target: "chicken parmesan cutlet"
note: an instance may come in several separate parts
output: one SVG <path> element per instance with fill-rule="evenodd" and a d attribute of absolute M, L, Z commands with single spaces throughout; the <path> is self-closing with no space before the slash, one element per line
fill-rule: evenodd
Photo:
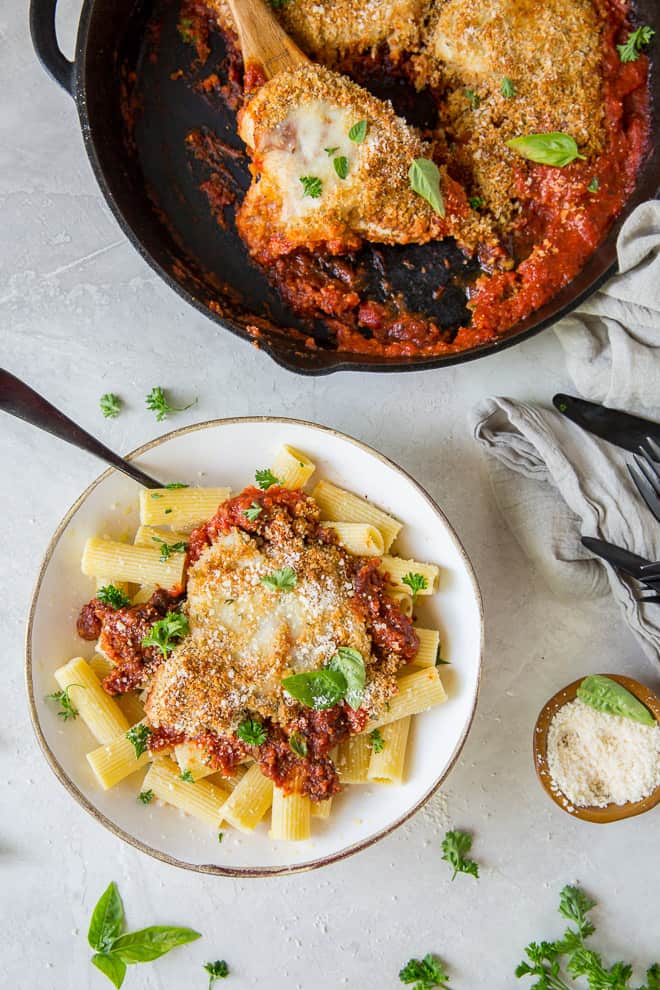
<path fill-rule="evenodd" d="M 432 149 L 390 107 L 347 78 L 320 66 L 310 65 L 279 73 L 258 90 L 239 114 L 239 133 L 251 153 L 253 181 L 236 216 L 237 228 L 255 258 L 262 264 L 301 248 L 341 255 L 358 249 L 363 240 L 388 244 L 422 243 L 450 236 L 470 250 L 487 237 L 487 224 L 471 211 L 461 186 L 432 162 Z M 437 198 L 434 205 L 414 190 L 410 175 L 412 165 L 422 161 L 437 178 Z"/>
<path fill-rule="evenodd" d="M 352 734 L 362 732 L 369 718 L 384 710 L 397 691 L 396 673 L 415 657 L 420 643 L 411 623 L 394 599 L 385 595 L 385 579 L 378 569 L 380 559 L 354 556 L 337 543 L 334 531 L 320 524 L 320 508 L 311 496 L 274 485 L 265 491 L 252 487 L 222 504 L 213 518 L 190 535 L 184 596 L 165 600 L 160 590 L 149 603 L 107 611 L 95 599 L 83 609 L 78 631 L 88 639 L 100 633 L 105 653 L 117 664 L 104 686 L 113 694 L 138 686 L 147 690 L 145 708 L 151 753 L 188 741 L 199 746 L 206 764 L 231 776 L 240 763 L 252 758 L 281 789 L 324 801 L 341 788 L 329 751 Z M 169 609 L 165 618 L 176 618 L 179 641 L 158 653 L 146 632 Z M 93 628 L 82 620 L 91 612 L 98 622 Z"/>

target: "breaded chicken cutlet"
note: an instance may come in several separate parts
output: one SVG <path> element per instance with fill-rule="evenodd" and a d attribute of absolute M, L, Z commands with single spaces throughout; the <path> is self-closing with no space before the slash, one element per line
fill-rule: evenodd
<path fill-rule="evenodd" d="M 444 216 L 412 189 L 409 172 L 412 163 L 419 159 L 432 160 L 432 150 L 390 107 L 345 77 L 316 64 L 280 73 L 260 89 L 239 114 L 239 132 L 252 158 L 253 182 L 237 214 L 237 228 L 255 258 L 263 263 L 301 247 L 337 254 L 356 250 L 363 240 L 388 244 L 422 243 L 452 235 L 470 251 L 490 234 L 486 222 L 469 208 L 463 189 L 440 167 L 440 187 Z M 363 135 L 353 133 L 354 125 L 363 127 Z"/>

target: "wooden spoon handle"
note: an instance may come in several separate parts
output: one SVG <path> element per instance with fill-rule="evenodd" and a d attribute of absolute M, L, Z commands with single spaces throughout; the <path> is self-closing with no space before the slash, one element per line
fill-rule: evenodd
<path fill-rule="evenodd" d="M 67 442 L 100 458 L 147 488 L 161 488 L 163 484 L 141 471 L 131 463 L 125 460 L 71 420 L 42 396 L 27 385 L 4 369 L 0 369 L 0 409 Z"/>
<path fill-rule="evenodd" d="M 268 80 L 283 70 L 295 68 L 310 61 L 307 57 L 289 37 L 282 28 L 269 7 L 263 0 L 229 0 L 229 5 L 236 23 L 245 67 L 250 64 L 259 66 Z"/>

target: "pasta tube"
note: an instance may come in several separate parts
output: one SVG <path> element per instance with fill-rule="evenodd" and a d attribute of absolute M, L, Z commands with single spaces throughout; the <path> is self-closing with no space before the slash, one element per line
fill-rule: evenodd
<path fill-rule="evenodd" d="M 263 774 L 257 764 L 253 764 L 234 789 L 223 808 L 223 819 L 241 831 L 251 833 L 273 803 L 273 782 Z"/>
<path fill-rule="evenodd" d="M 327 520 L 338 522 L 368 523 L 379 529 L 383 537 L 385 552 L 389 549 L 403 526 L 400 522 L 366 500 L 361 498 L 322 479 L 315 487 L 313 495 L 321 510 L 322 517 Z"/>
<path fill-rule="evenodd" d="M 280 788 L 273 788 L 271 827 L 269 836 L 275 840 L 296 841 L 308 839 L 311 833 L 311 801 L 307 796 L 295 793 L 286 796 Z"/>
<path fill-rule="evenodd" d="M 379 730 L 381 738 L 381 747 L 377 750 L 373 747 L 367 775 L 368 779 L 380 783 L 401 784 L 403 780 L 404 766 L 409 732 L 411 721 L 411 716 L 407 716 L 383 727 Z"/>
<path fill-rule="evenodd" d="M 342 783 L 356 784 L 366 781 L 371 753 L 368 737 L 363 734 L 350 736 L 338 746 L 334 762 Z"/>
<path fill-rule="evenodd" d="M 216 512 L 220 504 L 228 499 L 231 490 L 225 487 L 207 488 L 187 487 L 172 489 L 141 489 L 140 494 L 140 520 L 143 525 L 165 526 L 188 532 L 202 523 L 208 521 Z"/>
<path fill-rule="evenodd" d="M 399 693 L 390 699 L 388 708 L 373 719 L 369 721 L 365 729 L 366 733 L 410 715 L 417 714 L 443 703 L 448 699 L 436 667 L 432 668 L 423 668 L 399 678 L 398 681 Z"/>
<path fill-rule="evenodd" d="M 288 445 L 282 445 L 275 458 L 271 469 L 273 474 L 281 483 L 285 487 L 289 489 L 298 489 L 303 487 L 315 471 L 315 464 L 302 452 Z"/>
<path fill-rule="evenodd" d="M 153 585 L 167 588 L 171 588 L 182 583 L 185 560 L 185 553 L 173 553 L 167 560 L 161 560 L 160 550 L 147 548 L 96 538 L 89 538 L 86 542 L 82 559 L 82 570 L 85 575 L 112 574 L 114 580 L 123 580 L 142 585 Z"/>
<path fill-rule="evenodd" d="M 321 526 L 334 531 L 340 544 L 344 546 L 350 553 L 359 556 L 381 556 L 384 551 L 384 540 L 381 532 L 373 525 L 366 523 L 326 522 Z"/>
<path fill-rule="evenodd" d="M 437 630 L 415 627 L 415 631 L 419 640 L 419 648 L 417 653 L 412 662 L 416 667 L 435 667 L 437 662 L 440 645 L 440 636 Z"/>
<path fill-rule="evenodd" d="M 136 758 L 134 746 L 124 733 L 87 754 L 87 759 L 102 789 L 107 790 L 111 788 L 131 774 L 145 766 L 151 758 L 147 750 Z"/>
<path fill-rule="evenodd" d="M 115 701 L 103 690 L 99 678 L 89 664 L 82 657 L 76 657 L 55 671 L 55 678 L 61 689 L 67 690 L 72 703 L 97 741 L 101 743 L 107 743 L 128 730 L 130 723 Z"/>
<path fill-rule="evenodd" d="M 205 781 L 191 782 L 182 779 L 180 770 L 171 759 L 158 759 L 152 764 L 145 777 L 142 790 L 151 790 L 157 798 L 204 822 L 212 827 L 219 828 L 223 808 L 229 792 L 218 786 Z"/>
<path fill-rule="evenodd" d="M 388 574 L 388 583 L 394 588 L 403 592 L 410 591 L 410 586 L 402 581 L 406 575 L 420 575 L 426 583 L 417 590 L 418 595 L 430 595 L 437 592 L 439 583 L 439 568 L 435 565 L 386 555 L 382 557 L 379 571 L 383 574 Z"/>

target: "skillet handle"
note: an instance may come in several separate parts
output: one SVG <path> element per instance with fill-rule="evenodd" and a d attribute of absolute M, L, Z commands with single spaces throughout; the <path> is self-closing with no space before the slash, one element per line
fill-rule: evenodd
<path fill-rule="evenodd" d="M 30 0 L 30 32 L 34 48 L 38 58 L 45 69 L 54 80 L 73 97 L 74 91 L 74 63 L 68 60 L 60 49 L 57 38 L 55 22 L 55 16 L 57 0 Z"/>

